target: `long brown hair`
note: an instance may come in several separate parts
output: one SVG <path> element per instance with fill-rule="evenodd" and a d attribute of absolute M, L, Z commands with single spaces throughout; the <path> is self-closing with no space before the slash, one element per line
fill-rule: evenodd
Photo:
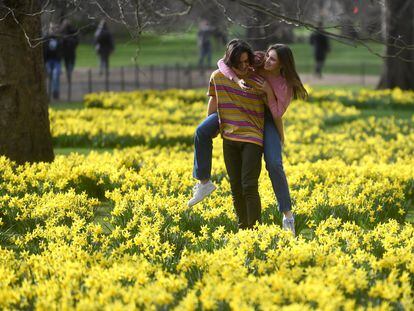
<path fill-rule="evenodd" d="M 268 47 L 267 54 L 270 50 L 274 50 L 277 54 L 279 62 L 281 63 L 281 67 L 280 71 L 281 75 L 285 78 L 288 85 L 292 88 L 293 92 L 293 96 L 296 100 L 298 98 L 302 99 L 306 99 L 308 96 L 308 94 L 302 83 L 302 82 L 296 70 L 295 63 L 292 51 L 287 45 L 283 44 L 275 44 Z"/>
<path fill-rule="evenodd" d="M 254 57 L 253 51 L 249 44 L 246 42 L 242 40 L 238 39 L 232 39 L 227 45 L 227 47 L 224 55 L 223 60 L 226 65 L 230 67 L 237 67 L 239 64 L 241 54 L 246 53 L 247 53 L 249 61 L 249 65 L 253 63 Z"/>

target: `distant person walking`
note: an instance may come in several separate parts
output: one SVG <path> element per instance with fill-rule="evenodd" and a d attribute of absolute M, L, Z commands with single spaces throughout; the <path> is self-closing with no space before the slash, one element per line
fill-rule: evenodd
<path fill-rule="evenodd" d="M 46 69 L 48 75 L 49 85 L 48 89 L 49 91 L 49 96 L 52 95 L 54 99 L 59 99 L 60 95 L 60 76 L 61 70 L 62 48 L 62 42 L 60 37 L 58 33 L 58 28 L 56 24 L 51 23 L 49 27 L 48 31 L 44 37 L 44 43 L 43 47 L 44 53 L 44 58 Z"/>
<path fill-rule="evenodd" d="M 107 77 L 109 70 L 109 58 L 110 54 L 114 51 L 115 47 L 113 37 L 109 29 L 105 20 L 101 20 L 95 33 L 94 37 L 94 41 L 95 49 L 100 58 L 100 67 L 99 74 L 105 73 Z"/>
<path fill-rule="evenodd" d="M 198 66 L 203 69 L 205 60 L 206 60 L 206 64 L 209 69 L 211 67 L 212 47 L 211 41 L 211 37 L 213 33 L 213 28 L 211 28 L 207 20 L 202 20 L 199 25 L 198 38 L 198 44 L 200 52 L 199 60 L 198 62 Z"/>
<path fill-rule="evenodd" d="M 321 33 L 322 28 L 323 26 L 322 22 L 319 22 L 317 30 L 310 36 L 310 44 L 313 45 L 314 52 L 315 66 L 315 75 L 317 75 L 320 79 L 322 76 L 322 71 L 327 54 L 330 52 L 330 46 L 329 39 L 325 34 Z"/>
<path fill-rule="evenodd" d="M 73 25 L 71 23 L 68 19 L 64 19 L 61 25 L 60 33 L 62 38 L 62 52 L 68 84 L 71 85 L 72 79 L 72 74 L 75 66 L 76 58 L 76 49 L 79 43 L 78 29 Z"/>

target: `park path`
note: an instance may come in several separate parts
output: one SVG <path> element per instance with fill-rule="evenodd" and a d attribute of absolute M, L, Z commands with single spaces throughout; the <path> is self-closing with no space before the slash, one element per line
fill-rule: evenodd
<path fill-rule="evenodd" d="M 92 92 L 98 92 L 107 90 L 114 91 L 131 91 L 139 89 L 156 89 L 179 88 L 187 89 L 198 88 L 207 88 L 210 75 L 213 70 L 201 70 L 196 68 L 180 67 L 147 67 L 143 68 L 133 67 L 122 67 L 118 68 L 111 68 L 107 81 L 104 75 L 99 75 L 97 69 L 79 68 L 75 69 L 72 80 L 71 101 L 82 101 L 85 94 Z M 324 74 L 322 78 L 315 77 L 313 74 L 301 74 L 301 78 L 303 82 L 311 86 L 324 85 L 340 86 L 355 85 L 370 87 L 375 86 L 378 82 L 379 76 L 336 74 Z M 61 74 L 61 92 L 60 101 L 68 101 L 69 93 L 68 85 L 64 73 Z"/>

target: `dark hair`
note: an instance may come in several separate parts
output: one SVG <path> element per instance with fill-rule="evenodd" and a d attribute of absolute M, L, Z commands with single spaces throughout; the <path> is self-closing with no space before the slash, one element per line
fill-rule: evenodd
<path fill-rule="evenodd" d="M 252 49 L 248 43 L 242 40 L 238 39 L 233 39 L 227 44 L 226 51 L 224 55 L 223 60 L 226 65 L 230 67 L 237 67 L 239 63 L 241 55 L 244 53 L 247 53 L 250 65 L 251 64 L 252 64 L 254 59 L 254 55 Z"/>
<path fill-rule="evenodd" d="M 226 44 L 226 49 L 227 49 L 232 45 L 233 45 L 238 42 L 242 41 L 241 39 L 235 38 L 231 40 Z"/>
<path fill-rule="evenodd" d="M 298 98 L 302 99 L 306 99 L 308 96 L 308 94 L 302 83 L 300 78 L 296 70 L 295 63 L 292 51 L 287 45 L 283 44 L 275 44 L 268 47 L 267 53 L 271 50 L 275 50 L 277 54 L 279 62 L 281 63 L 281 74 L 286 80 L 288 86 L 292 88 L 293 92 L 293 96 L 296 100 Z"/>

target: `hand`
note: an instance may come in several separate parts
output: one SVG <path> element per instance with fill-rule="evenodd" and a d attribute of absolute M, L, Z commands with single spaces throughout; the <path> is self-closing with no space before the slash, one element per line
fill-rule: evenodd
<path fill-rule="evenodd" d="M 263 83 L 259 84 L 259 89 L 266 93 L 270 93 L 273 92 L 273 91 L 268 82 L 267 81 L 263 81 Z"/>
<path fill-rule="evenodd" d="M 237 82 L 237 83 L 242 90 L 250 90 L 251 88 L 251 86 L 250 86 L 246 83 L 244 79 L 239 79 Z"/>

